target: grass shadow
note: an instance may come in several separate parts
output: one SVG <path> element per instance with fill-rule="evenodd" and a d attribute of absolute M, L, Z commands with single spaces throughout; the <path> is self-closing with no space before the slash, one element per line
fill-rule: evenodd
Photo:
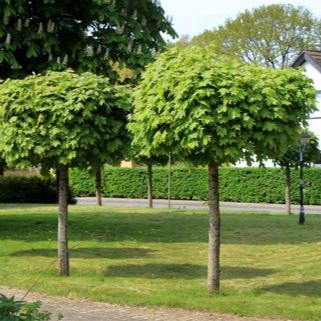
<path fill-rule="evenodd" d="M 192 279 L 203 278 L 207 273 L 207 267 L 202 265 L 190 264 L 149 264 L 139 265 L 131 264 L 129 265 L 121 265 L 109 266 L 105 272 L 106 277 L 138 278 L 153 279 L 184 279 L 188 280 Z M 275 271 L 271 269 L 240 268 L 238 267 L 222 267 L 222 271 L 221 275 L 222 279 L 230 279 L 241 278 L 248 279 L 258 277 L 262 277 L 274 273 Z"/>
<path fill-rule="evenodd" d="M 85 208 L 75 208 L 70 212 L 69 227 L 69 240 L 77 242 L 81 241 L 118 242 L 132 241 L 146 243 L 154 242 L 171 243 L 195 242 L 208 243 L 208 218 L 205 212 L 189 210 L 165 211 L 167 210 L 123 209 L 119 210 L 106 208 L 101 209 Z M 307 243 L 321 242 L 321 215 L 309 216 L 306 225 L 298 227 L 296 216 L 239 213 L 237 214 L 222 214 L 222 244 L 246 244 L 257 245 L 280 244 L 300 244 L 303 240 Z M 57 231 L 57 213 L 47 212 L 41 209 L 28 213 L 16 215 L 14 213 L 10 215 L 5 213 L 0 215 L 0 240 L 22 240 L 31 242 L 51 239 L 55 238 Z"/>
<path fill-rule="evenodd" d="M 145 258 L 150 256 L 150 254 L 154 251 L 140 248 L 108 248 L 110 247 L 102 248 L 91 248 L 76 248 L 70 250 L 70 258 L 93 259 L 99 259 L 97 258 L 105 259 L 115 259 L 138 258 Z M 57 249 L 32 249 L 30 250 L 18 251 L 11 254 L 11 256 L 16 257 L 34 256 L 53 257 L 53 258 L 57 256 Z"/>
<path fill-rule="evenodd" d="M 267 287 L 261 288 L 260 291 L 265 292 L 273 292 L 279 294 L 283 294 L 295 297 L 304 296 L 316 298 L 320 298 L 321 296 L 321 280 L 312 280 L 314 281 L 300 282 L 287 282 Z"/>

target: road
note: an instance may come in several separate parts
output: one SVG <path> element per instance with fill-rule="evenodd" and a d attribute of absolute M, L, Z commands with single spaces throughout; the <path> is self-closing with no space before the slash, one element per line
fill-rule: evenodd
<path fill-rule="evenodd" d="M 230 202 L 220 202 L 220 206 L 221 210 L 226 211 L 252 211 L 259 212 L 280 213 L 284 212 L 285 205 L 283 204 L 240 203 Z M 170 208 L 191 209 L 207 209 L 207 205 L 205 201 L 175 200 L 171 200 L 169 205 L 169 200 L 160 200 L 158 199 L 153 202 L 154 208 L 169 208 L 170 204 Z M 112 198 L 103 198 L 103 206 L 120 207 L 147 207 L 147 199 L 134 199 Z M 96 197 L 80 197 L 76 200 L 78 205 L 96 205 Z M 306 214 L 321 214 L 321 206 L 310 205 L 306 205 L 304 208 Z M 299 213 L 299 205 L 292 205 L 292 211 L 295 215 Z"/>

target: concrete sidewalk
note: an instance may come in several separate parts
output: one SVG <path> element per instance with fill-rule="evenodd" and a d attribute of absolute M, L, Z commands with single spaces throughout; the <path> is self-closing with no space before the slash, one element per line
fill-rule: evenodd
<path fill-rule="evenodd" d="M 285 204 L 272 204 L 250 203 L 221 202 L 220 202 L 221 210 L 225 211 L 253 211 L 258 212 L 279 213 L 283 213 L 285 210 Z M 154 208 L 168 208 L 193 209 L 207 209 L 207 203 L 203 201 L 177 200 L 163 200 L 155 199 L 153 202 Z M 112 198 L 103 198 L 103 206 L 126 207 L 147 207 L 147 199 L 134 199 Z M 96 205 L 96 197 L 77 197 L 77 205 Z M 321 214 L 321 205 L 305 205 L 304 208 L 306 214 Z M 295 215 L 299 213 L 299 205 L 292 205 L 292 211 Z"/>

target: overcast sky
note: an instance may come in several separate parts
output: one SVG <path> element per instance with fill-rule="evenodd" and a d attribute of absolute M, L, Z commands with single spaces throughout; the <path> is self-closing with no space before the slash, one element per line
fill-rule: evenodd
<path fill-rule="evenodd" d="M 242 12 L 246 9 L 251 9 L 258 6 L 276 3 L 290 3 L 294 5 L 301 5 L 306 7 L 317 17 L 321 18 L 321 0 L 281 0 L 277 1 L 263 0 L 182 0 L 160 0 L 163 8 L 167 14 L 173 17 L 173 27 L 180 36 L 185 35 L 194 36 L 201 33 L 206 29 L 210 30 L 224 23 L 227 18 L 234 19 L 238 13 Z"/>

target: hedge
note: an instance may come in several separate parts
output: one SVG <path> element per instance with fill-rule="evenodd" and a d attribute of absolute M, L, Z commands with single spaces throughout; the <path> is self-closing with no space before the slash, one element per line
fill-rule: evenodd
<path fill-rule="evenodd" d="M 220 197 L 221 201 L 241 202 L 276 203 L 284 203 L 284 174 L 282 169 L 276 168 L 229 168 L 220 168 Z M 146 168 L 114 168 L 106 166 L 103 170 L 103 196 L 108 197 L 133 198 L 146 198 Z M 194 200 L 207 200 L 207 168 L 173 168 L 171 174 L 171 199 Z M 70 172 L 70 183 L 77 196 L 95 196 L 95 178 L 88 172 L 73 168 Z M 321 204 L 321 168 L 305 168 L 304 173 L 305 181 L 312 185 L 305 188 L 305 204 Z M 153 168 L 153 187 L 154 198 L 167 198 L 168 194 L 168 172 L 167 168 Z M 299 203 L 299 171 L 294 169 L 291 171 L 292 197 L 292 203 Z"/>
<path fill-rule="evenodd" d="M 57 193 L 56 182 L 54 178 L 45 178 L 41 176 L 37 175 L 31 176 L 0 176 L 0 203 L 57 203 Z M 73 197 L 73 193 L 70 192 L 69 203 L 76 203 Z"/>

